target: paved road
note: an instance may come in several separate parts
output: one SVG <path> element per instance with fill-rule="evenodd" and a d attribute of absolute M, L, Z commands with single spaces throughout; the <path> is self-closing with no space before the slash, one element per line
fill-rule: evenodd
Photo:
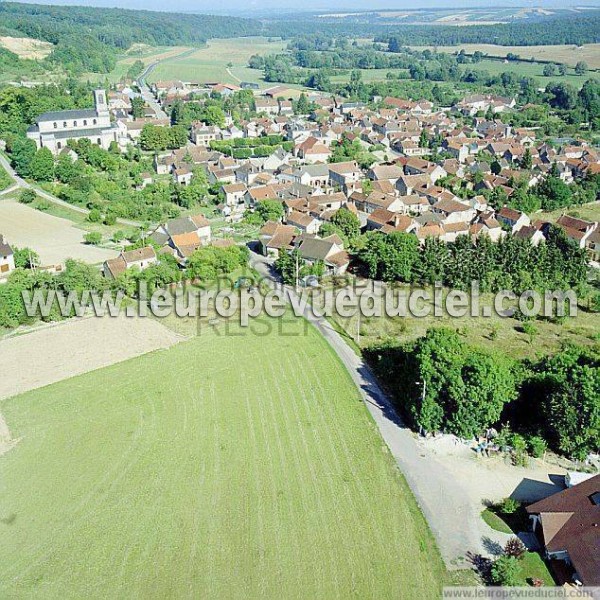
<path fill-rule="evenodd" d="M 20 188 L 25 189 L 31 189 L 35 191 L 37 195 L 52 203 L 69 209 L 75 212 L 86 215 L 90 212 L 88 209 L 71 204 L 49 193 L 37 186 L 31 184 L 19 176 L 17 174 L 11 166 L 9 162 L 4 155 L 0 153 L 0 165 L 7 171 L 11 178 L 15 181 L 15 185 L 12 186 L 3 191 L 0 195 L 5 194 Z M 134 221 L 120 218 L 116 221 L 121 224 L 133 227 L 140 227 L 141 223 Z"/>
<path fill-rule="evenodd" d="M 489 555 L 490 541 L 504 545 L 509 536 L 492 530 L 484 523 L 480 516 L 481 506 L 474 506 L 471 495 L 463 488 L 440 462 L 417 443 L 416 436 L 402 422 L 372 373 L 361 357 L 356 354 L 325 318 L 317 318 L 307 307 L 303 316 L 319 330 L 335 351 L 347 369 L 359 390 L 364 401 L 381 434 L 405 477 L 432 530 L 447 567 L 451 569 L 466 566 L 461 559 L 469 551 Z M 251 251 L 250 264 L 263 276 L 269 279 L 273 285 L 279 280 L 273 270 L 273 261 Z M 290 294 L 295 294 L 293 288 L 286 286 Z"/>
<path fill-rule="evenodd" d="M 155 112 L 158 118 L 165 119 L 169 117 L 157 101 L 147 85 L 146 79 L 151 72 L 162 62 L 166 60 L 171 60 L 184 57 L 196 51 L 196 48 L 192 48 L 174 56 L 169 57 L 165 59 L 156 61 L 148 65 L 143 72 L 138 78 L 137 82 L 144 100 Z"/>

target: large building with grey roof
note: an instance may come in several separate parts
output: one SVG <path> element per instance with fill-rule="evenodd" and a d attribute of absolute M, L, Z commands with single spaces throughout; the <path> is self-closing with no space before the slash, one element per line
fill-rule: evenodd
<path fill-rule="evenodd" d="M 49 149 L 53 154 L 57 154 L 66 147 L 68 140 L 88 139 L 93 143 L 107 149 L 112 141 L 117 141 L 118 129 L 111 121 L 105 90 L 94 90 L 95 105 L 94 109 L 83 109 L 48 112 L 39 116 L 36 123 L 27 132 L 27 137 L 35 141 L 38 148 L 44 147 Z"/>

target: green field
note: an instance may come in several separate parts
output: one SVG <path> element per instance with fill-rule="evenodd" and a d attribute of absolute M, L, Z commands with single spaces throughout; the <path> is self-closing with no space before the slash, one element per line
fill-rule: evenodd
<path fill-rule="evenodd" d="M 148 82 L 177 79 L 185 81 L 204 82 L 216 82 L 238 84 L 242 81 L 248 81 L 262 83 L 263 88 L 275 85 L 261 81 L 262 71 L 247 68 L 249 58 L 254 54 L 264 55 L 283 51 L 286 45 L 284 41 L 275 41 L 269 42 L 267 38 L 253 37 L 251 38 L 219 39 L 210 40 L 207 47 L 181 58 L 175 58 L 162 62 L 151 74 L 148 78 Z M 231 62 L 232 68 L 227 67 Z"/>
<path fill-rule="evenodd" d="M 245 330 L 243 336 L 206 332 L 165 351 L 159 351 L 1 402 L 0 410 L 19 445 L 0 458 L 0 597 L 7 598 L 349 598 L 437 598 L 446 574 L 425 522 L 348 375 L 321 336 L 301 320 L 283 321 L 285 335 L 264 332 L 274 321 L 261 323 L 262 334 Z"/>
<path fill-rule="evenodd" d="M 423 317 L 408 316 L 404 317 L 361 317 L 359 323 L 357 315 L 351 318 L 332 317 L 337 330 L 342 333 L 351 344 L 357 337 L 357 333 L 360 329 L 360 347 L 365 348 L 383 343 L 393 338 L 403 342 L 414 340 L 425 335 L 431 327 L 445 327 L 458 331 L 465 342 L 482 349 L 492 351 L 501 351 L 516 359 L 533 358 L 558 351 L 563 343 L 568 342 L 585 346 L 590 346 L 598 343 L 598 333 L 600 329 L 600 314 L 587 309 L 585 300 L 579 304 L 577 315 L 572 317 L 566 317 L 564 321 L 539 318 L 535 320 L 536 334 L 532 337 L 523 332 L 522 323 L 512 318 L 501 317 L 493 312 L 491 317 L 476 316 L 452 317 L 446 315 L 435 317 L 432 309 L 430 315 Z M 493 306 L 493 299 L 491 294 L 482 294 L 480 300 L 481 306 Z M 397 289 L 408 290 L 408 285 L 398 284 Z M 430 287 L 427 291 L 433 296 L 433 291 Z"/>
<path fill-rule="evenodd" d="M 504 72 L 514 72 L 520 76 L 529 77 L 533 77 L 537 79 L 541 87 L 546 87 L 549 82 L 561 82 L 568 83 L 577 88 L 581 88 L 586 81 L 591 78 L 598 78 L 600 74 L 593 72 L 589 72 L 582 76 L 577 76 L 572 68 L 569 68 L 567 75 L 547 77 L 543 76 L 544 65 L 540 63 L 519 62 L 515 61 L 506 62 L 499 60 L 485 59 L 480 62 L 469 66 L 476 70 L 486 71 L 493 75 L 498 75 Z"/>

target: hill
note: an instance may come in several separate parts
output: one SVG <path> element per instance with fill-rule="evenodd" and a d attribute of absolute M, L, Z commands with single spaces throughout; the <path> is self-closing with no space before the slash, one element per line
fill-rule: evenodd
<path fill-rule="evenodd" d="M 71 72 L 93 72 L 106 73 L 114 68 L 117 54 L 123 52 L 136 42 L 154 46 L 197 45 L 201 47 L 208 39 L 258 35 L 263 27 L 259 21 L 232 17 L 169 13 L 119 9 L 64 6 L 53 6 L 0 2 L 0 35 L 28 37 L 49 42 L 54 46 L 47 60 L 61 65 Z"/>

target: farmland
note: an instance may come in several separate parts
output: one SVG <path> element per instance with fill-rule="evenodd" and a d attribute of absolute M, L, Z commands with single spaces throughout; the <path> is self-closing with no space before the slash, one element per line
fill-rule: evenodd
<path fill-rule="evenodd" d="M 437 598 L 446 573 L 424 520 L 359 397 L 351 379 L 325 341 L 301 321 L 261 322 L 260 331 L 231 331 L 229 336 L 210 330 L 186 342 L 3 401 L 0 410 L 18 444 L 0 459 L 1 478 L 0 595 L 6 597 L 74 598 L 79 597 L 322 597 Z"/>
<path fill-rule="evenodd" d="M 93 263 L 99 263 L 118 254 L 115 250 L 104 249 L 85 245 L 83 239 L 86 231 L 75 226 L 73 222 L 64 218 L 54 216 L 18 202 L 14 199 L 0 197 L 0 223 L 2 223 L 2 232 L 9 242 L 17 247 L 28 247 L 39 254 L 42 265 L 58 264 L 69 258 L 81 259 Z"/>
<path fill-rule="evenodd" d="M 263 55 L 282 51 L 287 43 L 280 41 L 269 42 L 266 38 L 255 37 L 253 38 L 221 39 L 210 40 L 206 48 L 199 49 L 193 53 L 180 58 L 175 58 L 163 61 L 148 77 L 149 81 L 180 79 L 185 81 L 208 82 L 219 82 L 237 84 L 241 81 L 258 82 L 263 88 L 274 84 L 268 84 L 262 81 L 262 71 L 247 68 L 248 59 L 254 54 Z M 229 63 L 234 66 L 228 68 Z"/>
<path fill-rule="evenodd" d="M 129 51 L 118 60 L 115 69 L 107 74 L 87 73 L 80 77 L 84 80 L 103 82 L 107 79 L 111 83 L 117 82 L 126 76 L 127 72 L 134 62 L 141 60 L 146 66 L 156 61 L 163 60 L 183 53 L 192 49 L 184 46 L 160 47 L 151 47 L 143 45 L 137 45 L 129 49 Z"/>

